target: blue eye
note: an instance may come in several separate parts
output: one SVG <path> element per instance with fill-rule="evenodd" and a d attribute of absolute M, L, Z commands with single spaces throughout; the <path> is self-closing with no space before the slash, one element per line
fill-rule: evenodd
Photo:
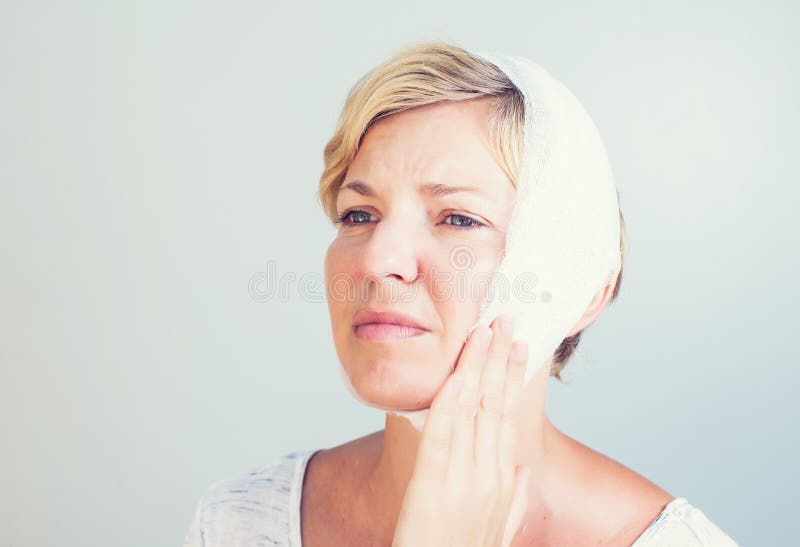
<path fill-rule="evenodd" d="M 356 209 L 344 211 L 335 222 L 346 226 L 352 226 L 362 224 L 367 224 L 374 221 L 372 215 L 365 211 Z M 445 218 L 443 224 L 452 226 L 457 229 L 464 230 L 477 228 L 485 225 L 474 218 L 460 214 L 448 214 Z M 449 218 L 450 222 L 446 222 Z"/>
<path fill-rule="evenodd" d="M 369 223 L 371 216 L 370 214 L 364 211 L 360 210 L 349 210 L 341 214 L 336 222 L 344 225 L 363 224 Z"/>
<path fill-rule="evenodd" d="M 460 229 L 469 229 L 478 227 L 484 225 L 476 220 L 470 217 L 465 215 L 455 214 L 450 214 L 445 218 L 452 219 L 452 222 L 445 222 L 445 224 L 448 224 Z"/>

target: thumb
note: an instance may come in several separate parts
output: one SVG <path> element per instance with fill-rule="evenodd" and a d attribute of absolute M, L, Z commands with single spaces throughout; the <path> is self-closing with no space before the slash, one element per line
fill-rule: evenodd
<path fill-rule="evenodd" d="M 526 512 L 528 503 L 528 480 L 530 476 L 530 468 L 527 466 L 518 466 L 515 472 L 515 481 L 514 490 L 502 542 L 502 547 L 509 547 L 513 540 Z"/>

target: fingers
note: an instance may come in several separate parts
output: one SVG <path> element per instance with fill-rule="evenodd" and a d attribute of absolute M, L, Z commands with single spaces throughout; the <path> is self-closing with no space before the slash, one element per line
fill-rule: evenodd
<path fill-rule="evenodd" d="M 474 444 L 475 418 L 477 411 L 477 398 L 482 370 L 486 359 L 486 355 L 492 336 L 492 330 L 488 327 L 482 325 L 475 328 L 471 334 L 459 359 L 455 374 L 463 377 L 464 383 L 458 398 L 457 409 L 457 415 L 454 420 L 451 444 L 451 472 L 458 475 L 465 469 L 474 465 Z"/>
<path fill-rule="evenodd" d="M 526 342 L 514 342 L 509 356 L 508 367 L 504 389 L 502 417 L 500 423 L 499 455 L 498 455 L 502 478 L 510 483 L 511 473 L 515 465 L 517 440 L 519 433 L 516 428 L 518 427 L 517 420 L 520 399 L 524 386 L 524 382 L 528 359 L 528 347 Z"/>
<path fill-rule="evenodd" d="M 478 468 L 499 471 L 500 466 L 498 448 L 501 414 L 509 406 L 503 402 L 505 383 L 514 326 L 511 316 L 501 315 L 492 323 L 494 334 L 488 349 L 488 353 L 482 376 L 478 401 L 478 410 L 475 427 L 475 463 Z"/>
<path fill-rule="evenodd" d="M 526 512 L 528 476 L 516 463 L 518 409 L 528 360 L 527 343 L 512 341 L 514 326 L 511 316 L 502 315 L 495 318 L 490 328 L 484 325 L 475 328 L 460 353 L 455 372 L 449 377 L 431 405 L 421 436 L 414 473 L 408 491 L 415 492 L 411 485 L 428 485 L 412 497 L 426 515 L 430 512 L 429 499 L 445 498 L 445 492 L 450 492 L 450 502 L 469 503 L 473 516 L 466 519 L 476 521 L 478 512 L 494 515 L 495 525 L 490 532 L 495 545 L 502 536 L 502 547 L 509 547 Z M 466 496 L 472 491 L 479 492 L 483 506 L 475 508 L 473 500 L 466 500 Z M 503 522 L 497 521 L 497 513 L 503 510 Z M 476 535 L 473 531 L 460 529 L 461 533 Z M 438 485 L 432 491 L 429 485 Z M 458 522 L 462 528 L 466 522 Z"/>
<path fill-rule="evenodd" d="M 499 474 L 504 483 L 511 483 L 515 461 L 516 442 L 515 417 L 520 393 L 524 384 L 524 374 L 527 362 L 527 345 L 523 342 L 512 343 L 513 319 L 505 314 L 494 319 L 492 327 L 478 326 L 473 330 L 459 357 L 455 372 L 449 378 L 431 406 L 422 434 L 418 455 L 422 467 L 437 478 L 452 474 L 463 477 L 463 471 L 474 467 Z"/>
<path fill-rule="evenodd" d="M 422 481 L 440 478 L 446 474 L 449 464 L 452 423 L 458 409 L 458 396 L 463 384 L 463 377 L 453 374 L 447 380 L 444 386 L 437 395 L 431 406 L 422 431 L 417 456 L 417 463 L 415 473 L 420 473 Z"/>

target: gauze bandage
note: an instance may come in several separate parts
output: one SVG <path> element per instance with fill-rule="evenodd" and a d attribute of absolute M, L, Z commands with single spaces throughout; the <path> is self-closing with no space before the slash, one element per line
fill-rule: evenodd
<path fill-rule="evenodd" d="M 515 203 L 506 236 L 505 254 L 490 282 L 479 320 L 472 326 L 489 325 L 498 314 L 510 314 L 515 320 L 514 339 L 527 342 L 529 358 L 525 382 L 544 366 L 549 367 L 555 350 L 582 316 L 596 293 L 613 279 L 621 265 L 619 207 L 618 196 L 604 144 L 593 121 L 574 95 L 540 66 L 525 58 L 497 53 L 476 53 L 503 71 L 525 97 L 524 145 Z M 407 411 L 384 408 L 382 410 L 406 417 L 421 432 L 428 409 Z M 355 391 L 341 366 L 340 372 L 351 394 L 367 404 Z"/>

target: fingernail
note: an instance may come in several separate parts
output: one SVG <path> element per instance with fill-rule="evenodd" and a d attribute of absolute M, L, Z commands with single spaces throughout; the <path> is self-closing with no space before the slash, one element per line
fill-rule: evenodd
<path fill-rule="evenodd" d="M 501 320 L 500 328 L 503 334 L 509 337 L 513 334 L 514 328 L 514 321 L 512 317 L 508 316 L 504 316 Z"/>
<path fill-rule="evenodd" d="M 477 326 L 472 336 L 476 337 L 475 343 L 479 349 L 485 349 L 489 346 L 492 336 L 492 331 L 490 328 L 483 326 Z"/>
<path fill-rule="evenodd" d="M 519 361 L 527 361 L 528 355 L 528 344 L 525 342 L 515 342 L 512 349 L 513 354 L 512 359 Z"/>

